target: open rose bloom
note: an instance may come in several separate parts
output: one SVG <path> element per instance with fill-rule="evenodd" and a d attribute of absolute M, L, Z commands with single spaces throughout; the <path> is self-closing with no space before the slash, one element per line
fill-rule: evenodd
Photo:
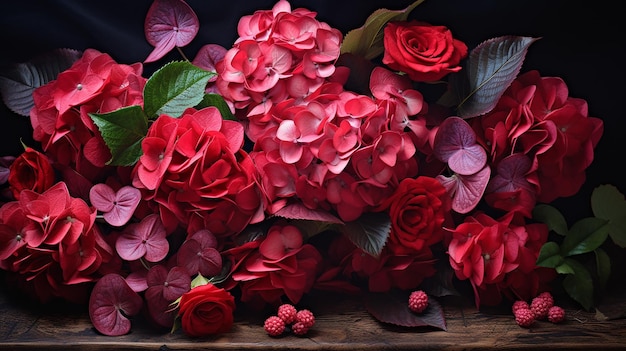
<path fill-rule="evenodd" d="M 286 303 L 298 304 L 305 295 L 319 289 L 354 294 L 383 293 L 446 285 L 437 273 L 441 269 L 458 283 L 470 286 L 476 307 L 532 297 L 551 288 L 556 269 L 537 265 L 542 247 L 548 242 L 549 226 L 532 219 L 535 206 L 577 193 L 603 132 L 603 120 L 589 116 L 586 101 L 570 96 L 565 81 L 532 70 L 518 75 L 524 55 L 534 37 L 497 37 L 471 50 L 447 27 L 407 18 L 408 11 L 391 11 L 376 37 L 361 31 L 360 42 L 372 40 L 371 47 L 355 47 L 355 38 L 318 19 L 316 12 L 279 0 L 274 6 L 239 18 L 237 38 L 229 49 L 208 42 L 192 61 L 168 63 L 150 77 L 143 77 L 143 63 L 122 64 L 91 48 L 54 79 L 34 90 L 30 119 L 37 144 L 28 147 L 17 157 L 2 159 L 11 198 L 0 207 L 0 267 L 41 302 L 57 298 L 89 300 L 90 316 L 99 333 L 117 336 L 131 331 L 130 317 L 145 308 L 154 325 L 168 329 L 178 325 L 191 337 L 229 332 L 238 303 L 257 310 Z M 199 28 L 198 17 L 184 0 L 155 0 L 145 19 L 146 37 L 155 48 L 145 62 L 158 62 L 167 52 L 191 43 Z M 456 93 L 454 81 L 473 85 L 478 96 L 483 86 L 495 93 L 445 104 Z M 422 90 L 425 83 L 450 83 L 448 99 L 430 100 Z M 480 72 L 486 61 L 506 69 Z M 482 82 L 467 70 L 499 78 Z M 495 56 L 488 52 L 501 45 L 507 48 Z"/>

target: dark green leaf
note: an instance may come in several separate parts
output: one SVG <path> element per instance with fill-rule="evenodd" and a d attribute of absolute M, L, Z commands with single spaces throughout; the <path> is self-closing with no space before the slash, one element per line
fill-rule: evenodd
<path fill-rule="evenodd" d="M 573 268 L 574 274 L 567 275 L 563 281 L 563 286 L 568 295 L 580 304 L 587 311 L 591 310 L 594 304 L 593 300 L 594 290 L 592 277 L 588 270 L 580 263 L 574 259 L 568 258 L 566 260 L 568 265 Z"/>
<path fill-rule="evenodd" d="M 369 213 L 367 215 L 361 216 L 358 220 L 346 223 L 345 225 L 341 226 L 341 232 L 345 235 L 359 248 L 375 257 L 379 256 L 385 244 L 389 234 L 391 226 L 389 216 L 381 212 Z"/>
<path fill-rule="evenodd" d="M 563 256 L 569 256 L 591 252 L 604 243 L 608 236 L 609 227 L 606 220 L 593 217 L 588 217 L 578 221 L 573 225 L 561 244 L 561 252 Z"/>
<path fill-rule="evenodd" d="M 235 116 L 232 113 L 229 107 L 222 96 L 218 94 L 214 94 L 205 94 L 202 100 L 196 107 L 196 108 L 200 109 L 211 106 L 215 106 L 219 111 L 223 119 L 232 120 L 236 120 Z"/>
<path fill-rule="evenodd" d="M 560 274 L 574 274 L 574 268 L 573 268 L 567 263 L 569 262 L 564 260 L 561 264 L 556 267 L 556 272 Z"/>
<path fill-rule="evenodd" d="M 126 107 L 109 113 L 101 114 L 88 114 L 92 119 L 99 130 L 106 144 L 111 151 L 112 157 L 107 164 L 118 166 L 129 166 L 135 164 L 142 154 L 141 143 L 147 132 L 148 128 L 148 121 L 140 105 L 134 106 Z"/>
<path fill-rule="evenodd" d="M 369 293 L 365 295 L 365 307 L 369 313 L 381 322 L 406 327 L 434 327 L 446 331 L 447 329 L 445 318 L 441 305 L 433 298 L 429 298 L 428 307 L 421 313 L 415 313 L 410 310 L 408 306 L 408 300 L 410 292 L 393 290 L 385 293 Z"/>
<path fill-rule="evenodd" d="M 599 248 L 594 251 L 596 258 L 596 272 L 598 276 L 598 280 L 600 281 L 600 285 L 603 289 L 605 287 L 610 277 L 611 271 L 611 263 L 609 255 L 605 251 Z"/>
<path fill-rule="evenodd" d="M 560 235 L 566 235 L 568 231 L 567 223 L 565 218 L 559 210 L 554 207 L 550 205 L 544 204 L 538 204 L 533 210 L 532 215 L 533 219 L 537 221 L 541 222 L 547 225 L 549 229 Z"/>
<path fill-rule="evenodd" d="M 369 60 L 375 58 L 384 52 L 383 39 L 383 30 L 387 22 L 397 20 L 401 21 L 406 20 L 410 12 L 425 0 L 417 0 L 406 8 L 402 10 L 397 10 L 379 9 L 373 12 L 366 20 L 365 24 L 361 27 L 349 31 L 344 37 L 341 47 L 341 53 L 351 53 L 365 58 Z"/>
<path fill-rule="evenodd" d="M 3 101 L 9 109 L 19 115 L 28 117 L 31 109 L 34 105 L 32 94 L 35 89 L 57 78 L 58 74 L 71 67 L 72 64 L 81 57 L 82 52 L 70 49 L 56 49 L 25 62 L 16 64 L 2 72 L 2 76 L 0 76 L 0 92 Z"/>
<path fill-rule="evenodd" d="M 595 188 L 591 196 L 591 206 L 595 216 L 609 221 L 609 234 L 615 244 L 626 249 L 626 201 L 623 194 L 613 185 L 602 185 Z"/>
<path fill-rule="evenodd" d="M 492 110 L 502 95 L 519 73 L 529 46 L 539 38 L 512 36 L 502 36 L 485 41 L 470 52 L 464 72 L 467 83 L 457 82 L 451 87 L 456 91 L 453 95 L 461 97 L 461 101 L 457 106 L 457 115 L 463 118 L 475 117 L 486 113 Z M 462 89 L 469 89 L 468 92 Z"/>
<path fill-rule="evenodd" d="M 558 244 L 554 242 L 546 242 L 542 247 L 539 254 L 536 264 L 542 267 L 555 268 L 562 264 L 564 258 L 561 256 L 561 252 L 560 248 Z"/>
<path fill-rule="evenodd" d="M 214 73 L 206 71 L 186 61 L 181 61 L 177 62 L 171 62 L 162 67 L 151 76 L 146 83 L 144 90 L 144 107 L 146 114 L 150 119 L 155 118 L 162 114 L 166 114 L 172 117 L 179 117 L 187 108 L 196 106 L 201 102 L 205 94 L 206 85 Z"/>

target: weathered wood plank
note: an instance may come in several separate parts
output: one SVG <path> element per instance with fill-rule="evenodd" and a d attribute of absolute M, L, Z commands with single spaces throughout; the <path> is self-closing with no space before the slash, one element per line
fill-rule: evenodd
<path fill-rule="evenodd" d="M 478 312 L 469 304 L 443 302 L 447 323 L 447 331 L 412 329 L 383 324 L 376 321 L 365 311 L 360 301 L 344 297 L 337 297 L 312 300 L 311 307 L 316 316 L 316 326 L 304 337 L 289 335 L 277 338 L 271 338 L 265 334 L 262 325 L 265 315 L 246 313 L 245 318 L 238 316 L 236 324 L 231 332 L 212 338 L 191 339 L 178 332 L 171 334 L 167 331 L 158 332 L 137 320 L 130 334 L 118 337 L 100 336 L 92 327 L 85 310 L 70 306 L 54 306 L 42 309 L 0 294 L 0 350 L 185 350 L 200 349 L 223 350 L 444 350 L 456 351 L 471 350 L 626 350 L 626 319 L 597 321 L 594 314 L 567 308 L 567 321 L 557 325 L 547 322 L 539 322 L 530 329 L 521 328 L 516 325 L 511 314 L 501 311 Z"/>

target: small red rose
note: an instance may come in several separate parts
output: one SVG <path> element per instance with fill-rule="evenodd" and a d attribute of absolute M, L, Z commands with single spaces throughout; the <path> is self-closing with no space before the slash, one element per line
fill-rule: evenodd
<path fill-rule="evenodd" d="M 230 330 L 233 324 L 234 319 L 233 312 L 235 308 L 235 303 L 234 298 L 229 292 L 210 283 L 193 288 L 181 296 L 180 305 L 179 316 L 181 316 L 181 326 L 185 334 L 192 337 L 199 337 L 223 333 Z"/>

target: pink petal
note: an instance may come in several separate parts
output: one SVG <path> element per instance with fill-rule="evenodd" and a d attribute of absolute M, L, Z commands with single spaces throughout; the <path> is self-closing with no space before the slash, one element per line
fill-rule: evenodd
<path fill-rule="evenodd" d="M 90 189 L 89 194 L 89 199 L 92 205 L 99 211 L 104 212 L 108 212 L 112 210 L 114 206 L 115 197 L 115 193 L 111 187 L 104 183 L 100 183 L 95 185 Z"/>
<path fill-rule="evenodd" d="M 198 32 L 199 28 L 199 21 L 193 9 L 183 0 L 154 0 L 147 13 L 144 28 L 147 41 L 155 48 L 144 62 L 152 62 L 161 58 L 171 51 L 175 47 L 182 47 L 187 45 L 194 39 Z"/>

